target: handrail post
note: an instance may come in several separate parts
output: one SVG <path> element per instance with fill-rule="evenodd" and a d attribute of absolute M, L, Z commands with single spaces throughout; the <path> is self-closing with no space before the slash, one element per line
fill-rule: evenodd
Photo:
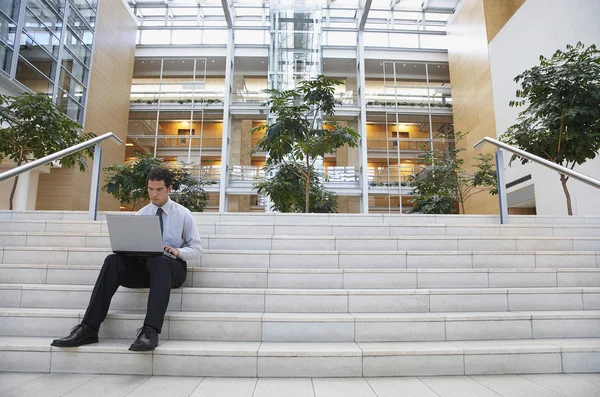
<path fill-rule="evenodd" d="M 500 224 L 508 224 L 508 212 L 507 195 L 505 179 L 504 164 L 503 151 L 499 148 L 495 153 L 496 167 L 497 180 L 499 201 L 500 213 Z"/>
<path fill-rule="evenodd" d="M 92 177 L 89 206 L 88 215 L 88 220 L 97 220 L 98 197 L 100 177 L 102 158 L 102 146 L 96 143 L 94 151 Z"/>

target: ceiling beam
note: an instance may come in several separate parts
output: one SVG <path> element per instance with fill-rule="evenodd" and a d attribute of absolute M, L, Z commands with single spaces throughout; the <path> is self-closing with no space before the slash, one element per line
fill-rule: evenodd
<path fill-rule="evenodd" d="M 233 27 L 233 20 L 231 12 L 231 10 L 228 4 L 229 0 L 221 0 L 225 18 L 228 26 L 228 28 L 232 29 Z"/>
<path fill-rule="evenodd" d="M 370 9 L 371 8 L 372 0 L 365 0 L 364 8 L 362 10 L 359 23 L 359 31 L 365 30 L 364 29 L 367 20 Z"/>

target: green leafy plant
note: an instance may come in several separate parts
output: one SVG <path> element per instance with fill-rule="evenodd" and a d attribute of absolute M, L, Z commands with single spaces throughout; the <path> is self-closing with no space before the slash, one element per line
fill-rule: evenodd
<path fill-rule="evenodd" d="M 269 196 L 273 204 L 271 209 L 279 212 L 292 213 L 305 212 L 306 206 L 306 197 L 304 193 L 304 181 L 297 177 L 295 164 L 284 164 L 277 171 L 274 177 L 262 180 L 255 184 L 255 188 L 259 194 L 265 194 Z M 320 181 L 318 172 L 313 169 L 311 172 L 312 177 L 311 182 L 309 200 L 309 212 L 320 213 L 338 213 L 337 195 L 324 189 Z"/>
<path fill-rule="evenodd" d="M 517 147 L 543 158 L 572 169 L 576 166 L 596 157 L 600 149 L 600 51 L 593 45 L 586 47 L 579 41 L 576 46 L 567 45 L 566 51 L 557 50 L 550 59 L 540 55 L 540 64 L 523 72 L 514 79 L 520 86 L 516 93 L 518 100 L 509 102 L 510 107 L 527 107 L 519 113 L 518 121 L 500 138 L 503 142 Z M 566 199 L 568 214 L 573 215 L 570 193 L 567 187 L 568 176 L 560 173 L 560 179 Z M 515 155 L 511 159 L 511 163 L 518 157 L 523 165 L 530 161 Z"/>
<path fill-rule="evenodd" d="M 215 184 L 211 181 L 203 181 L 192 175 L 188 166 L 178 167 L 166 166 L 161 159 L 154 157 L 150 154 L 143 154 L 137 153 L 138 157 L 124 164 L 113 164 L 103 169 L 106 173 L 105 184 L 102 189 L 113 196 L 122 204 L 131 203 L 134 211 L 138 201 L 148 199 L 147 190 L 147 176 L 151 169 L 158 166 L 165 166 L 170 169 L 173 174 L 173 190 L 170 195 L 171 200 L 187 207 L 190 211 L 201 212 L 205 209 L 208 202 L 208 195 L 201 186 Z"/>
<path fill-rule="evenodd" d="M 90 139 L 97 135 L 90 133 L 81 133 L 81 126 L 66 115 L 58 108 L 46 94 L 33 94 L 25 93 L 17 97 L 0 95 L 0 162 L 4 158 L 8 158 L 14 161 L 17 166 L 41 158 Z M 70 168 L 76 166 L 83 172 L 87 166 L 87 158 L 93 156 L 93 147 L 78 152 L 60 159 L 59 164 L 63 167 Z M 9 199 L 9 208 L 13 210 L 13 200 L 19 177 L 15 176 Z"/>
<path fill-rule="evenodd" d="M 475 172 L 469 173 L 463 169 L 464 161 L 458 154 L 466 149 L 456 147 L 456 143 L 464 139 L 464 134 L 459 132 L 448 136 L 450 143 L 444 152 L 435 152 L 427 151 L 419 156 L 419 162 L 422 166 L 420 171 L 409 177 L 409 183 L 415 196 L 411 201 L 416 205 L 411 211 L 416 213 L 443 214 L 459 212 L 457 203 L 464 214 L 465 212 L 464 205 L 467 199 L 475 194 L 486 191 L 492 194 L 497 194 L 496 174 L 493 155 L 489 154 L 476 156 Z"/>
<path fill-rule="evenodd" d="M 305 203 L 305 212 L 309 212 L 309 199 L 313 166 L 317 159 L 345 145 L 356 148 L 359 137 L 359 133 L 347 126 L 343 126 L 336 122 L 321 123 L 320 118 L 324 116 L 333 116 L 335 112 L 334 88 L 342 82 L 320 76 L 315 80 L 300 82 L 296 89 L 283 91 L 273 89 L 269 91 L 270 97 L 267 103 L 276 120 L 270 126 L 262 125 L 250 130 L 253 133 L 265 130 L 265 136 L 258 141 L 251 153 L 263 151 L 268 153 L 267 160 L 267 167 L 292 164 L 292 169 L 296 176 L 304 181 Z"/>

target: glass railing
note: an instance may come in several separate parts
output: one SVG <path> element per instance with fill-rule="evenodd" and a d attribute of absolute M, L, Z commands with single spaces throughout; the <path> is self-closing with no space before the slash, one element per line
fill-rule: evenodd
<path fill-rule="evenodd" d="M 261 104 L 266 103 L 269 97 L 269 94 L 263 91 L 243 91 L 239 90 L 232 95 L 232 103 L 257 103 Z M 357 105 L 358 103 L 357 95 L 350 92 L 347 93 L 336 93 L 334 96 L 336 105 Z"/>
<path fill-rule="evenodd" d="M 240 91 L 235 92 L 232 96 L 232 103 L 257 103 L 261 104 L 267 102 L 269 95 L 268 93 L 261 91 Z"/>
<path fill-rule="evenodd" d="M 192 150 L 196 151 L 201 148 L 221 148 L 222 142 L 222 137 L 203 137 L 194 135 L 190 137 L 189 135 L 166 135 L 162 134 L 160 135 L 129 135 L 127 139 L 132 139 L 140 145 L 153 145 L 155 140 L 157 141 L 157 146 L 158 150 L 165 148 L 173 149 L 176 148 L 186 150 L 191 146 Z"/>
<path fill-rule="evenodd" d="M 193 174 L 198 176 L 202 180 L 208 181 L 219 182 L 221 173 L 221 165 L 195 165 L 192 166 Z"/>
<path fill-rule="evenodd" d="M 316 168 L 320 171 L 325 174 L 325 182 L 339 183 L 350 182 L 358 182 L 360 176 L 357 168 L 350 166 L 329 166 L 322 169 Z"/>
<path fill-rule="evenodd" d="M 195 90 L 193 84 L 162 85 L 144 84 L 133 84 L 131 88 L 130 103 L 153 104 L 158 103 L 160 98 L 160 103 L 185 104 L 191 104 L 192 100 L 196 104 L 223 104 L 224 96 L 224 91 L 208 91 L 197 87 Z"/>
<path fill-rule="evenodd" d="M 390 85 L 386 85 L 383 92 L 366 92 L 365 97 L 367 106 L 412 106 L 425 107 L 429 104 L 434 107 L 444 107 L 449 108 L 453 105 L 449 87 L 444 87 L 436 86 L 428 88 L 414 87 L 406 87 Z"/>
<path fill-rule="evenodd" d="M 265 178 L 265 172 L 263 166 L 257 166 L 235 165 L 231 168 L 229 176 L 230 180 L 235 181 L 252 181 Z"/>
<path fill-rule="evenodd" d="M 368 178 L 370 186 L 408 186 L 408 182 L 411 176 L 416 174 L 424 168 L 420 166 L 413 166 L 409 165 L 405 166 L 400 166 L 388 166 L 368 167 Z"/>
<path fill-rule="evenodd" d="M 431 150 L 431 141 L 426 138 L 410 138 L 406 139 L 400 138 L 391 138 L 386 140 L 372 139 L 367 139 L 367 148 L 374 150 L 390 150 L 394 151 L 398 150 L 407 151 L 427 151 Z M 444 139 L 433 139 L 433 151 L 444 151 L 447 147 L 449 141 Z"/>

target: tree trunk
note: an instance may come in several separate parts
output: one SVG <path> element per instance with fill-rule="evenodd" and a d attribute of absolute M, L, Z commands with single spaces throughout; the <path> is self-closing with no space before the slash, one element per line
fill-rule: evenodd
<path fill-rule="evenodd" d="M 569 178 L 570 177 L 567 177 L 563 174 L 561 174 L 560 178 L 564 193 L 565 193 L 567 203 L 568 215 L 571 216 L 573 215 L 572 208 L 571 197 L 569 191 L 567 187 L 567 182 Z"/>
<path fill-rule="evenodd" d="M 308 155 L 307 157 L 307 177 L 305 183 L 305 213 L 309 213 L 309 206 L 310 186 L 310 177 L 311 179 L 310 166 L 308 160 Z"/>
<path fill-rule="evenodd" d="M 18 183 L 19 177 L 19 175 L 17 175 L 14 180 L 13 183 L 13 184 L 9 198 L 9 210 L 13 210 L 13 200 L 16 189 Z M 22 161 L 20 161 L 16 163 L 18 168 L 22 163 Z"/>

